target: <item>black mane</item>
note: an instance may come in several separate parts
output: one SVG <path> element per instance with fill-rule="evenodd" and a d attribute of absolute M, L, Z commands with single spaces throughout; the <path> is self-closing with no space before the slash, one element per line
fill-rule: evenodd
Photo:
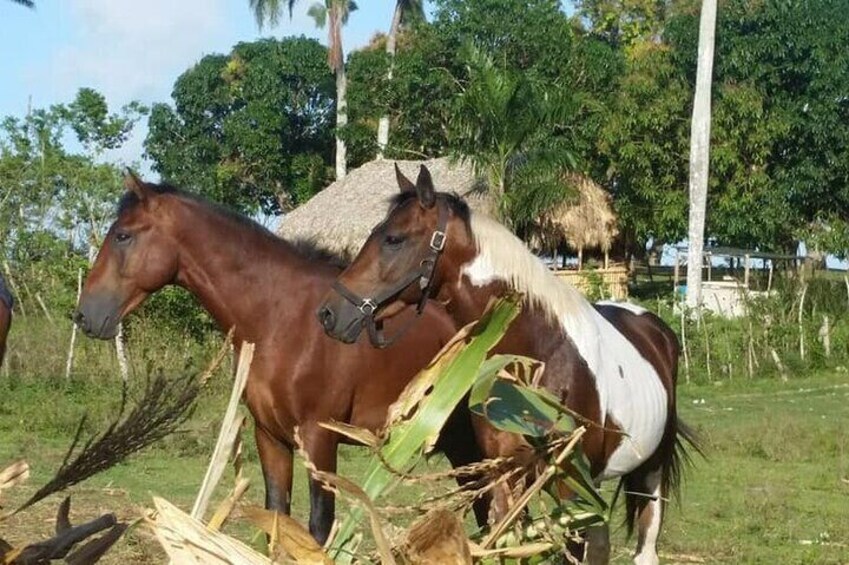
<path fill-rule="evenodd" d="M 171 194 L 199 204 L 226 218 L 269 238 L 286 245 L 299 255 L 307 259 L 328 264 L 340 268 L 345 268 L 350 264 L 351 258 L 348 253 L 336 253 L 325 247 L 314 239 L 300 238 L 291 241 L 282 238 L 254 220 L 225 206 L 207 199 L 201 195 L 184 190 L 170 184 L 157 184 L 147 183 L 145 186 L 157 194 Z M 138 197 L 133 191 L 127 191 L 121 198 L 117 207 L 118 216 L 130 210 L 141 202 Z"/>
<path fill-rule="evenodd" d="M 136 193 L 130 190 L 126 190 L 118 202 L 116 210 L 116 216 L 119 216 L 135 207 L 140 201 Z M 188 195 L 189 193 L 185 192 L 170 184 L 158 184 L 146 183 L 145 186 L 157 194 L 172 194 Z"/>
<path fill-rule="evenodd" d="M 324 246 L 315 239 L 311 238 L 303 237 L 285 241 L 300 255 L 308 259 L 329 264 L 338 268 L 343 269 L 349 266 L 352 260 L 351 254 L 347 251 L 339 252 L 334 251 Z"/>
<path fill-rule="evenodd" d="M 452 213 L 462 220 L 466 226 L 470 226 L 470 219 L 471 211 L 466 201 L 456 193 L 436 192 L 436 198 L 446 203 Z M 398 193 L 390 199 L 390 204 L 392 208 L 402 205 L 411 200 L 417 199 L 416 193 L 411 191 Z"/>

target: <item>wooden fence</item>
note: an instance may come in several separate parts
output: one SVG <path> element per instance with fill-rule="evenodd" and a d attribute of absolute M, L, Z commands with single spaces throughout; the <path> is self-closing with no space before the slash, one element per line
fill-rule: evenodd
<path fill-rule="evenodd" d="M 610 298 L 616 300 L 623 300 L 628 298 L 628 270 L 625 264 L 617 264 L 604 268 L 589 270 L 575 270 L 567 269 L 554 271 L 557 276 L 576 287 L 581 292 L 585 294 L 592 290 L 594 285 L 599 285 L 604 298 Z"/>

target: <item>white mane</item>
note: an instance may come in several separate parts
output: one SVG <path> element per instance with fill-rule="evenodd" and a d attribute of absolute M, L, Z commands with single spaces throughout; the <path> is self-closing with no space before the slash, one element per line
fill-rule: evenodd
<path fill-rule="evenodd" d="M 478 250 L 478 256 L 463 269 L 473 284 L 482 285 L 497 279 L 506 281 L 514 289 L 523 294 L 531 307 L 539 309 L 563 327 L 591 368 L 598 364 L 598 315 L 594 308 L 576 288 L 555 276 L 538 257 L 529 251 L 523 242 L 501 224 L 485 215 L 472 213 L 470 219 L 471 228 Z"/>

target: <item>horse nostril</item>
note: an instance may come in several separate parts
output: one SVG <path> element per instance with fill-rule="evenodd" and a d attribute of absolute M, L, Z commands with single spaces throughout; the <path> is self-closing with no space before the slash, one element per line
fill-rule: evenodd
<path fill-rule="evenodd" d="M 318 315 L 319 320 L 322 326 L 326 330 L 330 330 L 334 328 L 335 322 L 335 317 L 332 311 L 326 305 L 319 310 Z"/>

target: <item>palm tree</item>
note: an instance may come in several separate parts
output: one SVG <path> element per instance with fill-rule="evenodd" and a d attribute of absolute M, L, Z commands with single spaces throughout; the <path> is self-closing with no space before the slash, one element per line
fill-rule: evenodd
<path fill-rule="evenodd" d="M 697 72 L 691 130 L 689 200 L 688 261 L 686 302 L 689 307 L 694 308 L 699 306 L 701 302 L 703 248 L 709 166 L 709 154 L 711 110 L 711 85 L 714 54 L 715 28 L 717 4 L 716 0 L 703 0 L 700 19 Z"/>
<path fill-rule="evenodd" d="M 523 223 L 536 210 L 550 206 L 565 195 L 558 172 L 572 166 L 574 161 L 570 151 L 554 133 L 558 126 L 567 120 L 569 104 L 565 99 L 568 95 L 564 90 L 553 89 L 543 92 L 523 74 L 497 65 L 491 57 L 470 44 L 465 46 L 468 71 L 468 80 L 457 97 L 454 116 L 448 130 L 452 153 L 471 164 L 474 171 L 486 179 L 503 220 L 514 223 Z"/>
<path fill-rule="evenodd" d="M 326 0 L 314 3 L 307 12 L 315 21 L 318 28 L 328 27 L 328 65 L 335 74 L 337 90 L 337 123 L 335 168 L 337 181 L 346 175 L 346 145 L 339 135 L 339 131 L 347 124 L 347 87 L 341 29 L 347 22 L 350 13 L 358 8 L 353 0 Z M 250 7 L 254 12 L 258 24 L 261 29 L 266 22 L 274 26 L 279 20 L 283 5 L 282 0 L 249 0 Z M 296 0 L 287 0 L 286 4 L 290 17 Z"/>
<path fill-rule="evenodd" d="M 390 59 L 387 77 L 390 82 L 393 76 L 394 59 L 396 54 L 397 36 L 402 27 L 412 22 L 423 20 L 425 16 L 424 13 L 423 0 L 397 0 L 386 44 L 386 51 Z M 385 113 L 379 120 L 377 137 L 378 153 L 378 158 L 383 158 L 384 151 L 388 143 L 389 131 L 389 115 Z"/>

